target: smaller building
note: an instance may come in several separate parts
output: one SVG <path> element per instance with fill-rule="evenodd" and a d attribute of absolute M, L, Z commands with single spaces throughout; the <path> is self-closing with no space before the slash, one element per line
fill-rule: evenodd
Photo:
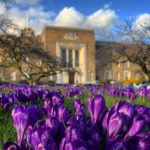
<path fill-rule="evenodd" d="M 115 47 L 113 42 L 96 42 L 96 61 L 98 62 L 96 68 L 97 75 L 99 79 L 100 82 L 106 82 L 115 81 L 123 83 L 140 83 L 144 81 L 147 81 L 147 78 L 145 74 L 144 74 L 139 66 L 129 61 L 123 61 L 126 60 L 125 57 L 120 57 L 118 60 L 118 55 L 116 52 Z M 126 44 L 128 44 L 129 50 L 129 51 L 136 50 L 134 46 L 134 44 L 130 43 L 131 44 L 127 43 Z M 125 44 L 125 43 L 114 43 L 116 44 L 121 46 L 121 45 Z"/>

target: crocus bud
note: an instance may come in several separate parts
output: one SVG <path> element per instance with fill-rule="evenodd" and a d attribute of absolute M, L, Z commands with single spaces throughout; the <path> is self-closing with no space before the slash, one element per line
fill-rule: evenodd
<path fill-rule="evenodd" d="M 114 137 L 123 129 L 124 125 L 125 122 L 122 114 L 114 112 L 116 113 L 112 114 L 112 115 L 109 120 L 108 127 L 108 134 L 110 138 Z"/>
<path fill-rule="evenodd" d="M 32 145 L 35 150 L 39 150 L 39 147 L 42 147 L 44 147 L 43 142 L 42 146 L 41 145 L 42 142 L 50 139 L 51 139 L 51 134 L 51 129 L 48 127 L 44 125 L 40 125 L 42 126 L 36 127 L 35 128 L 32 132 L 30 136 L 31 136 L 30 139 Z M 50 141 L 50 143 L 46 143 L 48 144 L 52 143 L 51 142 L 51 140 Z"/>
<path fill-rule="evenodd" d="M 23 139 L 24 134 L 28 124 L 28 118 L 27 107 L 24 105 L 20 106 L 16 106 L 12 111 L 12 117 L 13 123 L 17 131 L 17 135 L 18 143 L 20 146 Z"/>
<path fill-rule="evenodd" d="M 133 123 L 127 134 L 126 134 L 124 139 L 127 140 L 130 138 L 131 138 L 141 131 L 143 128 L 145 124 L 145 121 L 143 120 L 138 120 L 134 122 Z"/>
<path fill-rule="evenodd" d="M 63 106 L 59 106 L 57 112 L 57 119 L 61 122 L 66 122 L 68 119 L 70 115 L 70 110 L 66 107 L 62 105 Z"/>
<path fill-rule="evenodd" d="M 100 114 L 104 111 L 105 107 L 105 101 L 103 97 L 104 96 L 99 95 L 95 96 L 92 100 L 92 97 L 89 98 L 87 104 L 88 110 L 90 113 L 91 120 L 92 124 L 96 124 L 97 121 L 100 116 Z"/>
<path fill-rule="evenodd" d="M 74 99 L 73 106 L 74 104 L 76 118 L 78 119 L 82 117 L 85 117 L 86 115 L 84 111 L 84 104 L 81 103 L 80 100 L 76 99 L 75 101 Z"/>
<path fill-rule="evenodd" d="M 60 96 L 56 95 L 58 96 L 55 95 L 52 97 L 53 105 L 58 105 L 59 106 L 63 104 L 64 102 L 64 98 Z"/>
<path fill-rule="evenodd" d="M 115 111 L 116 111 L 123 114 L 125 118 L 125 120 L 126 122 L 124 123 L 128 124 L 128 123 L 132 118 L 134 114 L 134 108 L 132 104 L 128 102 L 120 102 L 122 101 L 118 102 L 115 106 Z"/>

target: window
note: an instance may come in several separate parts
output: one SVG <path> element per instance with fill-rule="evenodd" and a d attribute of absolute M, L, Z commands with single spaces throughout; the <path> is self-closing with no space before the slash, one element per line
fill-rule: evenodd
<path fill-rule="evenodd" d="M 29 62 L 29 57 L 26 57 L 25 60 L 27 62 Z"/>
<path fill-rule="evenodd" d="M 36 61 L 36 65 L 39 66 L 43 65 L 42 64 L 42 60 L 40 59 Z"/>
<path fill-rule="evenodd" d="M 129 80 L 130 78 L 130 72 L 128 71 L 124 71 L 124 80 Z"/>
<path fill-rule="evenodd" d="M 120 73 L 117 72 L 116 75 L 116 80 L 118 80 L 119 82 L 120 78 Z"/>
<path fill-rule="evenodd" d="M 12 72 L 10 75 L 11 82 L 12 81 L 16 81 L 16 72 Z"/>
<path fill-rule="evenodd" d="M 0 64 L 2 61 L 2 56 L 0 56 Z"/>
<path fill-rule="evenodd" d="M 105 71 L 105 78 L 106 80 L 110 80 L 111 78 L 111 71 L 107 71 L 109 70 Z"/>
<path fill-rule="evenodd" d="M 49 81 L 53 81 L 53 75 L 51 75 L 48 77 Z"/>
<path fill-rule="evenodd" d="M 89 71 L 88 72 L 88 80 L 91 81 L 93 80 L 94 76 L 93 72 Z"/>
<path fill-rule="evenodd" d="M 0 73 L 0 81 L 4 80 L 3 79 L 3 75 L 4 74 Z"/>
<path fill-rule="evenodd" d="M 20 78 L 21 80 L 25 80 L 26 79 L 22 74 Z"/>
<path fill-rule="evenodd" d="M 75 50 L 75 67 L 78 67 L 79 65 L 79 50 Z"/>
<path fill-rule="evenodd" d="M 72 61 L 72 50 L 69 50 L 69 56 L 68 61 L 69 59 L 68 63 L 68 67 L 72 67 L 73 66 Z"/>
<path fill-rule="evenodd" d="M 125 67 L 129 67 L 129 61 L 126 61 L 125 63 Z"/>
<path fill-rule="evenodd" d="M 118 66 L 116 67 L 120 67 L 120 62 L 117 61 L 116 65 Z"/>
<path fill-rule="evenodd" d="M 62 67 L 66 67 L 67 62 L 66 61 L 66 49 L 62 48 L 61 51 L 61 57 Z"/>
<path fill-rule="evenodd" d="M 106 67 L 109 68 L 111 67 L 111 63 L 108 63 Z"/>

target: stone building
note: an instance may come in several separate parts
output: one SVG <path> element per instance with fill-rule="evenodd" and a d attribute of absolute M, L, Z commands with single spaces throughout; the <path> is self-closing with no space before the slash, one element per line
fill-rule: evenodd
<path fill-rule="evenodd" d="M 63 65 L 62 67 L 70 69 L 72 68 L 76 70 L 75 74 L 74 75 L 74 83 L 84 83 L 82 84 L 89 83 L 95 83 L 95 38 L 94 31 L 89 29 L 70 28 L 62 27 L 46 26 L 40 36 L 44 48 L 52 54 L 63 60 Z M 50 77 L 50 80 L 55 80 L 57 84 L 58 83 L 69 83 L 70 77 L 71 79 L 71 74 L 65 71 L 66 70 L 65 68 L 63 72 L 54 77 Z"/>
<path fill-rule="evenodd" d="M 95 38 L 94 30 L 90 29 L 73 28 L 67 27 L 46 26 L 41 34 L 37 37 L 41 44 L 44 49 L 51 54 L 59 58 L 63 62 L 62 64 L 63 72 L 57 74 L 57 75 L 44 78 L 43 82 L 53 81 L 60 84 L 71 83 L 87 84 L 88 83 L 96 83 L 96 81 L 104 82 L 107 81 L 116 81 L 123 82 L 127 80 L 131 80 L 139 82 L 146 81 L 146 77 L 145 75 L 138 66 L 128 61 L 123 63 L 115 62 L 112 63 L 112 59 L 115 57 L 113 49 L 114 49 L 112 42 L 104 42 L 96 41 Z M 19 72 L 13 68 L 9 69 L 5 68 L 5 69 L 0 68 L 0 81 L 6 81 L 11 83 L 15 83 L 25 79 Z M 22 32 L 22 34 L 34 35 L 32 28 L 25 28 Z M 120 43 L 116 43 L 119 45 Z M 0 60 L 1 62 L 1 57 Z"/>
<path fill-rule="evenodd" d="M 96 71 L 98 78 L 99 76 L 99 81 L 103 82 L 112 81 L 116 81 L 122 83 L 140 83 L 144 81 L 147 81 L 147 79 L 146 75 L 142 72 L 140 67 L 139 66 L 128 61 L 123 61 L 126 60 L 126 59 L 122 57 L 119 59 L 117 59 L 118 54 L 116 53 L 114 44 L 113 42 L 103 42 L 97 41 L 96 44 L 96 60 L 101 64 L 97 64 Z M 128 47 L 130 48 L 126 49 L 130 51 L 128 52 L 135 51 L 136 51 L 136 48 L 133 43 L 114 43 L 116 44 L 122 46 L 124 45 L 122 44 L 128 44 L 127 48 Z"/>

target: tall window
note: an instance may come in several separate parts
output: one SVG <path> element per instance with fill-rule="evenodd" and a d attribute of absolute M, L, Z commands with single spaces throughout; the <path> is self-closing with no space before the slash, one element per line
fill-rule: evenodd
<path fill-rule="evenodd" d="M 111 78 L 111 72 L 112 71 L 109 70 L 105 71 L 105 78 L 106 80 L 110 80 Z"/>
<path fill-rule="evenodd" d="M 130 79 L 130 72 L 128 71 L 124 71 L 124 80 L 126 80 Z"/>
<path fill-rule="evenodd" d="M 11 81 L 16 81 L 16 72 L 12 72 L 10 75 Z"/>
<path fill-rule="evenodd" d="M 129 61 L 126 61 L 125 63 L 125 67 L 129 67 Z"/>
<path fill-rule="evenodd" d="M 4 80 L 3 79 L 3 75 L 4 74 L 0 73 L 0 81 Z"/>
<path fill-rule="evenodd" d="M 119 82 L 120 78 L 120 73 L 118 71 L 116 74 L 116 80 L 118 80 Z"/>
<path fill-rule="evenodd" d="M 120 67 L 120 62 L 117 61 L 116 65 L 118 66 L 116 67 Z"/>
<path fill-rule="evenodd" d="M 61 57 L 62 67 L 66 67 L 66 63 L 67 65 L 66 60 L 66 49 L 62 48 L 61 51 Z"/>
<path fill-rule="evenodd" d="M 73 66 L 72 61 L 72 50 L 69 50 L 69 54 L 68 63 L 68 67 L 72 67 Z"/>
<path fill-rule="evenodd" d="M 79 65 L 79 50 L 75 50 L 75 67 L 78 67 Z"/>
<path fill-rule="evenodd" d="M 43 65 L 42 64 L 42 60 L 40 59 L 36 61 L 36 65 L 39 66 Z"/>

